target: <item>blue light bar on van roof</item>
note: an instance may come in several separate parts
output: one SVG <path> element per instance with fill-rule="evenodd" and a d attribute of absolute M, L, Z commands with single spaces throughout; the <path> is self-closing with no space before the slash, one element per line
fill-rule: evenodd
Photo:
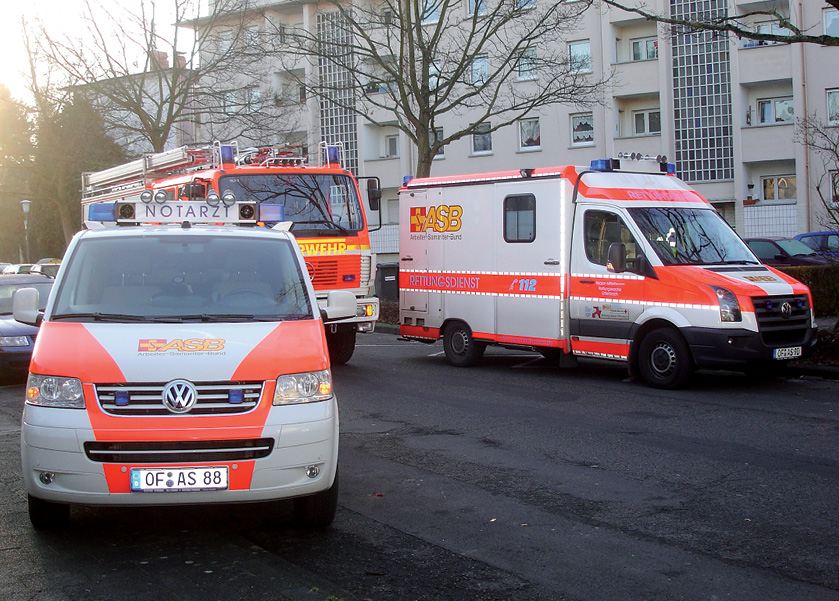
<path fill-rule="evenodd" d="M 111 222 L 116 221 L 116 203 L 95 203 L 88 206 L 88 221 Z"/>
<path fill-rule="evenodd" d="M 660 155 L 655 157 L 648 155 L 641 155 L 638 153 L 620 153 L 617 158 L 596 159 L 591 161 L 590 168 L 593 171 L 609 172 L 622 170 L 621 158 L 630 161 L 635 161 L 646 164 L 635 167 L 631 164 L 624 166 L 627 171 L 643 171 L 655 173 L 657 172 L 675 175 L 676 171 L 675 163 L 666 163 L 666 157 Z"/>
<path fill-rule="evenodd" d="M 280 222 L 285 221 L 284 212 L 284 205 L 278 204 L 271 204 L 265 203 L 258 205 L 258 221 L 265 222 Z"/>
<path fill-rule="evenodd" d="M 591 161 L 590 167 L 592 171 L 613 171 L 620 168 L 620 160 L 614 159 L 604 158 L 606 159 L 596 159 Z"/>

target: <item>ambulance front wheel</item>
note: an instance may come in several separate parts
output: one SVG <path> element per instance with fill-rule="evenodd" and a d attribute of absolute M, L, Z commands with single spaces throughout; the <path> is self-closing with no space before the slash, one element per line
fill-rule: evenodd
<path fill-rule="evenodd" d="M 337 470 L 332 486 L 327 490 L 308 496 L 294 499 L 294 512 L 296 520 L 300 526 L 311 529 L 323 529 L 329 526 L 334 519 L 337 510 L 339 485 L 338 480 Z"/>
<path fill-rule="evenodd" d="M 31 523 L 36 529 L 51 529 L 63 527 L 68 523 L 70 515 L 70 509 L 68 505 L 44 500 L 28 495 L 28 511 Z"/>
<path fill-rule="evenodd" d="M 639 369 L 643 378 L 650 386 L 663 389 L 675 389 L 684 385 L 693 372 L 693 366 L 690 350 L 686 342 L 679 332 L 671 328 L 659 328 L 646 335 L 642 341 L 639 350 Z"/>
<path fill-rule="evenodd" d="M 449 324 L 444 331 L 444 350 L 448 361 L 453 365 L 459 367 L 466 367 L 474 365 L 480 360 L 486 347 L 486 343 L 478 342 L 474 340 L 471 329 L 463 322 L 456 321 Z"/>
<path fill-rule="evenodd" d="M 331 329 L 327 325 L 326 337 L 327 335 L 327 344 L 330 356 L 330 360 L 332 364 L 343 364 L 348 362 L 353 355 L 356 342 L 356 329 L 354 324 L 347 326 L 339 326 L 335 332 L 331 332 Z"/>

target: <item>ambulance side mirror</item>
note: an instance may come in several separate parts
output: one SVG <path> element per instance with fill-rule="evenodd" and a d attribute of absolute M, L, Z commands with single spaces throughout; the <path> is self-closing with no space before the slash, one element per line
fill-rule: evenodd
<path fill-rule="evenodd" d="M 13 300 L 13 315 L 15 320 L 28 325 L 39 326 L 43 318 L 43 313 L 39 311 L 39 291 L 34 288 L 21 288 L 14 293 Z"/>
<path fill-rule="evenodd" d="M 348 318 L 356 316 L 356 298 L 354 294 L 348 291 L 342 290 L 333 290 L 328 293 L 326 308 L 321 309 L 321 314 L 324 322 L 329 322 Z"/>
<path fill-rule="evenodd" d="M 608 271 L 615 273 L 622 273 L 627 270 L 626 259 L 626 247 L 624 243 L 613 243 L 609 246 L 608 257 L 608 261 L 606 265 Z"/>

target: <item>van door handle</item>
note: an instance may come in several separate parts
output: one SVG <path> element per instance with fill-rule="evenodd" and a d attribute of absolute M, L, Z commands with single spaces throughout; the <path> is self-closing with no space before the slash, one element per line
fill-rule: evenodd
<path fill-rule="evenodd" d="M 404 261 L 413 261 L 413 259 L 411 256 L 407 256 L 405 257 L 401 257 L 401 260 Z"/>
<path fill-rule="evenodd" d="M 544 262 L 545 265 L 559 265 L 561 261 L 550 259 L 546 260 Z"/>

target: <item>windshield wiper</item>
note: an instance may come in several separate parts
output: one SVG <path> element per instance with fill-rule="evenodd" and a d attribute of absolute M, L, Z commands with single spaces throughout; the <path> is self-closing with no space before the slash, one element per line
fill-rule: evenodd
<path fill-rule="evenodd" d="M 251 321 L 256 319 L 254 315 L 248 314 L 189 314 L 187 315 L 153 316 L 149 318 L 151 321 L 165 323 L 179 323 L 187 321 L 214 322 L 225 321 Z"/>
<path fill-rule="evenodd" d="M 288 230 L 290 231 L 298 224 L 314 224 L 327 225 L 342 232 L 343 233 L 348 234 L 352 233 L 348 229 L 338 223 L 323 219 L 325 220 L 294 221 Z"/>
<path fill-rule="evenodd" d="M 81 319 L 92 319 L 95 321 L 108 321 L 112 322 L 135 321 L 147 321 L 147 318 L 143 316 L 130 314 L 105 313 L 97 312 L 88 312 L 86 313 L 73 313 L 55 314 L 51 316 L 50 320 Z"/>
<path fill-rule="evenodd" d="M 732 265 L 760 265 L 761 263 L 756 261 L 748 260 L 730 260 L 726 261 L 721 261 L 717 264 Z"/>

